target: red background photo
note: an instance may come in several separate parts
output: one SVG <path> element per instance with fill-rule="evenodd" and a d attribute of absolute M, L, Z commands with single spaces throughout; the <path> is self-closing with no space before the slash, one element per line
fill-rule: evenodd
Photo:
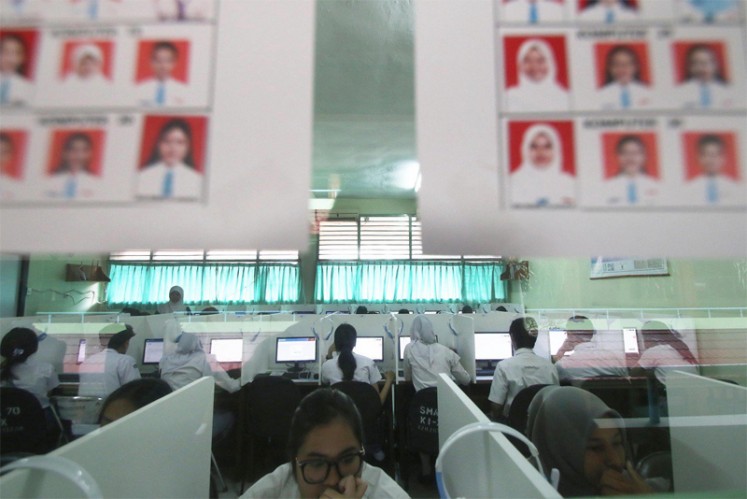
<path fill-rule="evenodd" d="M 561 141 L 561 149 L 563 161 L 562 170 L 565 172 L 575 176 L 575 153 L 573 133 L 573 124 L 569 121 L 516 121 L 508 123 L 509 148 L 509 164 L 510 174 L 518 170 L 522 162 L 521 148 L 525 132 L 531 127 L 539 124 L 546 125 L 555 129 L 559 136 Z"/>
<path fill-rule="evenodd" d="M 591 2 L 590 0 L 578 0 L 578 13 L 587 8 Z M 638 0 L 629 0 L 626 5 L 627 7 L 635 10 L 639 10 Z"/>
<path fill-rule="evenodd" d="M 71 41 L 66 41 L 63 46 L 62 57 L 60 63 L 59 78 L 64 79 L 70 73 L 74 72 L 71 57 L 76 47 L 80 45 L 86 45 L 90 44 L 95 45 L 102 51 L 103 57 L 102 72 L 105 77 L 111 80 L 113 77 L 112 72 L 114 43 L 110 40 L 75 40 Z"/>
<path fill-rule="evenodd" d="M 604 170 L 604 179 L 606 180 L 616 176 L 619 172 L 615 151 L 618 141 L 625 136 L 634 136 L 640 138 L 645 146 L 646 154 L 646 170 L 649 177 L 660 179 L 660 172 L 658 152 L 656 133 L 652 132 L 610 132 L 601 134 Z"/>
<path fill-rule="evenodd" d="M 597 43 L 595 46 L 595 56 L 597 83 L 598 88 L 602 88 L 605 84 L 605 75 L 606 59 L 608 52 L 617 46 L 626 46 L 630 48 L 637 54 L 640 65 L 640 81 L 648 85 L 651 85 L 650 67 L 647 43 L 642 42 L 615 42 Z"/>
<path fill-rule="evenodd" d="M 172 40 L 158 39 L 156 40 L 143 40 L 139 42 L 138 55 L 135 78 L 135 83 L 140 83 L 153 77 L 153 72 L 151 68 L 151 54 L 153 46 L 157 43 L 162 42 L 168 42 L 172 44 L 177 48 L 178 54 L 174 70 L 171 76 L 175 79 L 184 83 L 188 83 L 190 52 L 190 44 L 189 40 Z"/>
<path fill-rule="evenodd" d="M 91 171 L 95 176 L 100 176 L 103 168 L 103 158 L 105 131 L 101 129 L 65 129 L 63 130 L 56 130 L 52 131 L 52 139 L 46 172 L 50 176 L 61 163 L 63 145 L 70 135 L 76 133 L 82 133 L 87 135 L 91 138 L 93 145 L 93 155 L 91 163 Z"/>
<path fill-rule="evenodd" d="M 703 174 L 697 160 L 698 152 L 697 142 L 703 135 L 713 135 L 718 137 L 724 142 L 725 148 L 725 164 L 721 174 L 731 177 L 734 181 L 739 181 L 740 176 L 737 158 L 737 142 L 734 133 L 730 132 L 716 131 L 700 131 L 696 132 L 686 132 L 682 134 L 683 157 L 685 161 L 685 179 L 689 181 Z"/>
<path fill-rule="evenodd" d="M 568 68 L 567 62 L 565 37 L 559 35 L 557 36 L 506 36 L 504 40 L 506 88 L 508 88 L 518 85 L 518 75 L 517 58 L 518 52 L 521 46 L 526 40 L 533 39 L 538 39 L 543 41 L 549 45 L 552 51 L 556 66 L 556 80 L 566 91 L 569 87 Z"/>
<path fill-rule="evenodd" d="M 12 143 L 13 150 L 13 154 L 7 166 L 3 165 L 2 175 L 11 177 L 20 181 L 23 177 L 23 167 L 25 163 L 25 159 L 27 147 L 26 148 L 28 134 L 26 130 L 8 129 L 2 129 L 0 132 L 9 136 Z"/>
<path fill-rule="evenodd" d="M 195 164 L 196 171 L 203 173 L 205 166 L 205 159 L 207 128 L 207 118 L 203 116 L 146 116 L 143 128 L 143 136 L 138 170 L 144 169 L 156 144 L 160 130 L 166 123 L 174 119 L 178 119 L 186 121 L 190 127 L 192 132 L 192 141 L 191 148 L 192 154 Z"/>
<path fill-rule="evenodd" d="M 21 67 L 20 73 L 26 78 L 33 81 L 35 75 L 36 57 L 39 37 L 37 30 L 0 30 L 0 38 L 3 38 L 8 35 L 13 35 L 22 41 L 26 50 L 26 61 Z"/>
<path fill-rule="evenodd" d="M 685 80 L 686 66 L 686 55 L 688 50 L 695 45 L 705 45 L 714 51 L 717 59 L 721 74 L 724 78 L 726 82 L 730 81 L 726 53 L 726 48 L 723 42 L 710 40 L 704 41 L 699 41 L 690 40 L 674 42 L 672 46 L 675 81 L 682 84 Z"/>

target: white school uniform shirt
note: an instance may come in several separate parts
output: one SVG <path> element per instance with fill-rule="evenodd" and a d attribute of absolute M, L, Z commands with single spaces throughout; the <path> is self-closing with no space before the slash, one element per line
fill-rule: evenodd
<path fill-rule="evenodd" d="M 111 81 L 106 78 L 103 74 L 98 74 L 85 78 L 81 78 L 74 72 L 66 76 L 61 85 L 64 97 L 64 102 L 68 104 L 83 105 L 99 105 L 112 100 L 116 96 L 113 92 Z"/>
<path fill-rule="evenodd" d="M 23 363 L 17 364 L 11 368 L 12 379 L 4 383 L 8 386 L 13 386 L 27 391 L 33 394 L 40 402 L 42 408 L 46 408 L 50 406 L 48 392 L 60 385 L 58 376 L 53 367 L 50 363 L 38 360 L 35 354 L 31 354 Z"/>
<path fill-rule="evenodd" d="M 157 79 L 148 79 L 136 86 L 137 102 L 140 106 L 151 107 L 183 106 L 189 104 L 187 99 L 188 91 L 188 86 L 177 80 L 169 78 L 162 82 Z M 164 92 L 163 97 L 164 101 L 161 105 L 156 102 L 156 98 L 159 85 L 163 85 Z"/>
<path fill-rule="evenodd" d="M 260 499 L 281 498 L 285 499 L 300 498 L 301 494 L 290 463 L 285 463 L 277 468 L 271 473 L 267 474 L 250 487 L 241 497 L 241 499 Z M 387 498 L 406 498 L 410 496 L 394 480 L 381 469 L 364 462 L 362 468 L 361 479 L 369 484 L 362 498 L 372 499 Z"/>
<path fill-rule="evenodd" d="M 85 359 L 79 369 L 80 381 L 78 395 L 83 396 L 92 396 L 105 397 L 124 384 L 141 378 L 140 373 L 136 366 L 135 359 L 130 356 L 120 353 L 113 349 L 107 348 Z"/>
<path fill-rule="evenodd" d="M 165 176 L 170 169 L 173 173 L 172 194 L 171 198 L 194 199 L 200 198 L 202 187 L 202 175 L 194 169 L 182 163 L 177 164 L 170 168 L 162 161 L 151 166 L 147 166 L 138 174 L 136 194 L 141 197 L 166 199 L 163 195 L 163 187 Z"/>
<path fill-rule="evenodd" d="M 699 371 L 697 366 L 687 363 L 676 350 L 671 345 L 663 344 L 649 348 L 642 353 L 637 364 L 644 368 L 653 368 L 658 381 L 665 385 L 667 373 L 676 370 L 698 375 Z"/>
<path fill-rule="evenodd" d="M 457 354 L 445 346 L 437 343 L 426 344 L 419 340 L 410 342 L 405 348 L 404 355 L 404 376 L 406 380 L 412 380 L 415 390 L 419 391 L 428 387 L 437 386 L 439 373 L 446 373 L 457 383 L 463 385 L 469 383 L 470 379 L 469 375 L 460 363 L 460 359 Z"/>
<path fill-rule="evenodd" d="M 213 356 L 208 356 L 203 350 L 190 353 L 175 353 L 163 356 L 158 365 L 161 372 L 161 378 L 169 384 L 173 390 L 177 390 L 205 376 L 213 376 L 216 385 L 233 394 L 240 389 L 240 380 L 231 378 L 214 358 Z"/>
<path fill-rule="evenodd" d="M 33 94 L 34 87 L 30 80 L 17 73 L 0 74 L 0 105 L 5 106 L 12 106 L 25 105 L 29 104 Z"/>
<path fill-rule="evenodd" d="M 559 384 L 559 377 L 556 368 L 549 360 L 539 357 L 530 348 L 518 348 L 513 357 L 500 361 L 496 367 L 488 398 L 491 402 L 503 405 L 503 416 L 508 416 L 511 403 L 517 394 L 523 389 L 529 386 L 539 384 Z"/>
<path fill-rule="evenodd" d="M 614 82 L 604 85 L 598 92 L 598 99 L 601 109 L 606 110 L 637 109 L 640 108 L 650 108 L 653 104 L 652 100 L 653 94 L 650 88 L 646 85 L 634 81 L 624 86 L 618 83 Z M 622 99 L 622 94 L 626 89 L 630 98 L 630 104 L 628 108 L 623 108 Z"/>
<path fill-rule="evenodd" d="M 358 381 L 365 382 L 373 385 L 382 379 L 381 373 L 375 365 L 374 361 L 371 359 L 353 352 L 353 355 L 356 361 L 356 368 L 353 375 L 353 380 Z M 343 381 L 343 375 L 342 371 L 338 365 L 339 352 L 335 352 L 333 358 L 325 361 L 322 366 L 321 375 L 322 383 L 329 384 L 334 384 Z"/>
<path fill-rule="evenodd" d="M 87 172 L 79 172 L 75 173 L 67 172 L 65 173 L 53 174 L 48 177 L 44 191 L 44 196 L 48 198 L 64 200 L 69 199 L 75 199 L 82 200 L 95 198 L 97 189 L 100 185 L 100 178 Z M 75 186 L 70 190 L 71 183 Z"/>
<path fill-rule="evenodd" d="M 502 21 L 509 21 L 526 23 L 530 23 L 530 10 L 531 6 L 529 0 L 509 0 L 509 2 L 503 5 L 503 14 L 500 19 Z M 538 0 L 536 3 L 537 23 L 563 21 L 563 6 L 556 1 L 550 0 Z"/>
<path fill-rule="evenodd" d="M 611 8 L 599 3 L 582 10 L 579 14 L 578 19 L 584 21 L 605 23 L 610 22 L 614 23 L 618 22 L 631 21 L 638 19 L 638 15 L 635 10 L 624 6 L 619 3 L 614 3 Z M 607 17 L 611 15 L 611 20 Z"/>
<path fill-rule="evenodd" d="M 571 355 L 565 355 L 555 363 L 560 379 L 592 378 L 601 376 L 622 377 L 628 376 L 624 353 L 598 347 L 590 341 L 576 345 Z"/>
<path fill-rule="evenodd" d="M 679 106 L 689 109 L 716 109 L 731 108 L 736 106 L 737 102 L 730 86 L 718 81 L 715 81 L 703 84 L 696 80 L 692 79 L 677 86 L 674 92 L 674 96 Z M 708 103 L 702 102 L 702 95 L 704 86 L 709 96 Z"/>
<path fill-rule="evenodd" d="M 705 205 L 716 206 L 743 206 L 747 205 L 747 185 L 743 182 L 738 182 L 727 176 L 721 175 L 712 176 L 700 175 L 686 183 L 684 190 L 683 199 L 689 205 L 701 206 Z"/>
<path fill-rule="evenodd" d="M 654 206 L 658 204 L 658 199 L 661 193 L 661 188 L 659 182 L 646 175 L 638 175 L 631 177 L 624 175 L 618 175 L 606 181 L 600 186 L 598 190 L 604 197 L 604 204 L 611 206 Z M 635 190 L 635 195 L 631 197 L 631 189 Z"/>
<path fill-rule="evenodd" d="M 677 5 L 677 12 L 680 19 L 693 22 L 706 22 L 706 16 L 704 10 L 696 7 L 688 0 L 681 0 Z M 737 21 L 740 17 L 739 4 L 740 0 L 733 0 L 733 6 L 715 13 L 713 21 L 717 22 L 730 21 Z"/>

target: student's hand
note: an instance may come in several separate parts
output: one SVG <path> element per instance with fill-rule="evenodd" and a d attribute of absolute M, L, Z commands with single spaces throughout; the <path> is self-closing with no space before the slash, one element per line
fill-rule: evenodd
<path fill-rule="evenodd" d="M 360 478 L 350 475 L 345 477 L 338 483 L 337 490 L 330 488 L 326 489 L 321 495 L 320 498 L 329 499 L 337 498 L 354 499 L 358 499 L 362 498 L 369 484 Z"/>
<path fill-rule="evenodd" d="M 630 462 L 627 461 L 625 471 L 618 471 L 609 467 L 603 474 L 600 483 L 601 495 L 625 495 L 653 493 L 654 491 L 635 470 Z"/>
<path fill-rule="evenodd" d="M 393 382 L 395 378 L 395 373 L 392 371 L 386 371 L 384 374 L 385 381 Z"/>

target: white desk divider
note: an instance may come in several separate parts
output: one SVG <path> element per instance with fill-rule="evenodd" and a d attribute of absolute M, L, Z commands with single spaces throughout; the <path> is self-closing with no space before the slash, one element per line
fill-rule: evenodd
<path fill-rule="evenodd" d="M 145 407 L 58 449 L 48 455 L 66 458 L 78 464 L 96 480 L 105 498 L 163 498 L 208 497 L 210 476 L 214 381 L 210 378 L 203 378 Z M 72 498 L 81 496 L 81 491 L 70 481 L 56 474 L 35 470 L 19 470 L 0 477 L 0 489 L 3 497 L 25 498 L 38 497 Z"/>
<path fill-rule="evenodd" d="M 719 492 L 747 491 L 747 388 L 741 386 L 678 371 L 667 376 L 667 389 L 674 485 L 674 493 L 693 492 Z"/>
<path fill-rule="evenodd" d="M 544 477 L 502 434 L 494 432 L 483 432 L 468 435 L 455 443 L 449 450 L 447 455 L 443 457 L 443 478 L 447 488 L 454 497 L 480 497 L 503 498 L 534 497 L 561 498 Z M 444 442 L 457 430 L 471 423 L 488 423 L 489 419 L 448 376 L 441 373 L 438 386 L 439 432 L 439 447 L 443 446 Z"/>

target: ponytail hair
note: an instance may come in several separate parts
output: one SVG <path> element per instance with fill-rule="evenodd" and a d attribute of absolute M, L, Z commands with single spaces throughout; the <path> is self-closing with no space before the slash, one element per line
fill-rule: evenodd
<path fill-rule="evenodd" d="M 0 353 L 4 359 L 0 368 L 0 380 L 4 381 L 12 379 L 12 368 L 16 365 L 20 364 L 26 361 L 28 357 L 37 351 L 38 347 L 38 339 L 35 332 L 29 328 L 17 327 L 10 330 L 2 339 L 0 346 Z"/>
<path fill-rule="evenodd" d="M 352 325 L 345 323 L 337 327 L 334 340 L 335 348 L 339 353 L 337 361 L 338 365 L 342 372 L 344 381 L 352 381 L 357 365 L 353 352 L 353 348 L 355 347 L 357 338 L 357 331 Z"/>

